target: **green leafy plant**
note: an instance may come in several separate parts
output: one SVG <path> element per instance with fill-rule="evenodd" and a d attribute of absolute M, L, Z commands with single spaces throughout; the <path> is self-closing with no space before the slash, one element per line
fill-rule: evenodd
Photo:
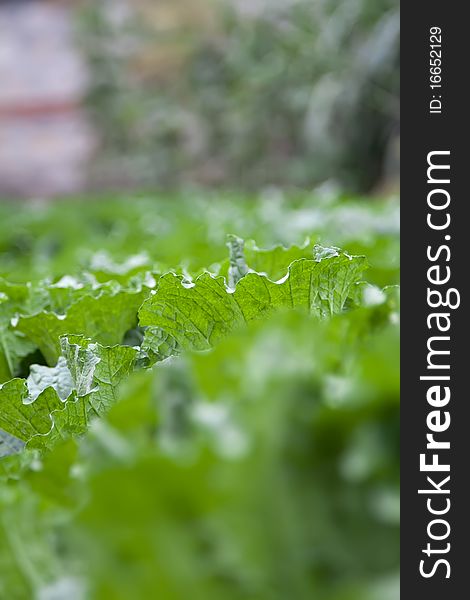
<path fill-rule="evenodd" d="M 392 204 L 364 206 L 357 202 L 321 201 L 307 194 L 268 212 L 266 201 L 232 203 L 234 198 L 204 199 L 195 196 L 175 202 L 153 198 L 41 207 L 36 213 L 3 207 L 0 275 L 0 384 L 0 596 L 14 600 L 34 598 L 100 599 L 157 598 L 243 599 L 319 598 L 324 600 L 395 598 L 398 551 L 398 340 L 397 235 Z M 228 233 L 234 227 L 263 242 L 265 248 Z M 65 208 L 73 218 L 63 229 L 56 228 Z M 23 245 L 33 244 L 36 254 L 18 251 L 18 231 Z M 334 246 L 332 237 L 343 244 L 353 253 Z"/>

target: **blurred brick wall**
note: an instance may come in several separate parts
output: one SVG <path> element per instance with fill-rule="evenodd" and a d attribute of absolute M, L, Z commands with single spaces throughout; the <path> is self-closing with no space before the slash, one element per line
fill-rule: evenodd
<path fill-rule="evenodd" d="M 86 165 L 94 146 L 93 135 L 81 106 L 87 83 L 86 67 L 74 44 L 73 20 L 69 3 L 38 1 L 0 2 L 0 196 L 43 197 L 79 192 L 86 184 Z"/>

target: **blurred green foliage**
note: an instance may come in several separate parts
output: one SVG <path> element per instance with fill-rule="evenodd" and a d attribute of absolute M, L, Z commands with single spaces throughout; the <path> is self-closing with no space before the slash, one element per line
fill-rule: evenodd
<path fill-rule="evenodd" d="M 227 260 L 226 234 L 241 234 L 247 240 L 254 239 L 260 248 L 271 248 L 279 243 L 289 247 L 307 240 L 327 246 L 338 245 L 353 254 L 365 254 L 372 263 L 367 275 L 369 281 L 381 287 L 398 283 L 399 251 L 399 208 L 395 198 L 384 202 L 366 202 L 364 198 L 338 197 L 326 189 L 311 193 L 286 194 L 275 189 L 248 196 L 225 192 L 196 191 L 170 195 L 137 194 L 126 196 L 82 199 L 46 203 L 34 202 L 22 207 L 16 203 L 0 203 L 0 276 L 12 281 L 35 281 L 46 278 L 56 281 L 64 275 L 79 275 L 89 270 L 101 281 L 120 278 L 120 269 L 125 278 L 145 269 L 163 271 L 180 266 L 194 275 Z M 248 243 L 246 254 L 256 268 L 257 263 Z M 293 260 L 305 254 L 292 250 L 290 255 Z M 273 271 L 273 278 L 280 273 Z"/>
<path fill-rule="evenodd" d="M 81 39 L 91 67 L 92 79 L 89 103 L 102 138 L 105 159 L 95 165 L 96 184 L 120 183 L 168 187 L 192 183 L 253 189 L 268 185 L 308 187 L 332 179 L 346 189 L 361 192 L 372 189 L 386 174 L 387 164 L 399 161 L 393 145 L 398 130 L 399 58 L 399 17 L 397 0 L 300 0 L 242 3 L 246 11 L 236 7 L 240 2 L 221 0 L 214 2 L 180 0 L 155 4 L 138 1 L 137 6 L 151 6 L 147 11 L 114 11 L 110 2 L 91 2 L 81 15 Z M 212 16 L 202 19 L 209 6 Z"/>
<path fill-rule="evenodd" d="M 106 287 L 133 286 L 136 277 L 173 270 L 190 278 L 205 270 L 228 276 L 226 233 L 242 234 L 264 248 L 283 243 L 288 249 L 260 250 L 250 241 L 243 252 L 248 264 L 278 279 L 291 261 L 311 256 L 312 243 L 337 244 L 352 253 L 365 253 L 371 266 L 364 276 L 373 285 L 356 306 L 325 320 L 297 310 L 280 311 L 236 330 L 207 352 L 186 351 L 132 374 L 112 390 L 111 410 L 80 435 L 65 435 L 48 449 L 8 447 L 0 463 L 0 596 L 13 600 L 122 600 L 156 598 L 167 600 L 309 599 L 328 600 L 397 600 L 399 547 L 399 430 L 398 289 L 398 214 L 395 200 L 377 203 L 318 194 L 288 196 L 272 191 L 260 197 L 200 194 L 168 197 L 148 196 L 29 205 L 0 205 L 0 275 L 27 284 L 26 289 L 41 290 L 40 278 L 57 283 L 65 274 L 85 281 L 93 275 Z M 2 281 L 5 299 L 25 290 Z M 53 285 L 45 293 L 67 304 L 68 300 Z M 0 433 L 0 450 L 12 441 Z"/>

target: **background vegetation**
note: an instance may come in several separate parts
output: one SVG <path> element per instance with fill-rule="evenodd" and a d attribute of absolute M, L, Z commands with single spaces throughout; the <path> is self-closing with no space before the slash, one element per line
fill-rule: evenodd
<path fill-rule="evenodd" d="M 350 191 L 366 191 L 397 176 L 398 161 L 399 25 L 398 4 L 393 0 L 290 0 L 267 2 L 180 0 L 173 2 L 137 2 L 117 16 L 114 2 L 91 3 L 82 15 L 82 43 L 91 65 L 92 82 L 88 101 L 102 135 L 103 161 L 95 166 L 95 182 L 130 181 L 139 186 L 169 186 L 193 184 L 255 189 L 268 185 L 311 187 L 330 179 Z"/>
<path fill-rule="evenodd" d="M 243 598 L 283 599 L 294 593 L 296 598 L 337 600 L 398 599 L 398 426 L 398 300 L 396 284 L 398 277 L 398 214 L 395 202 L 366 204 L 362 200 L 323 198 L 311 195 L 250 197 L 205 194 L 179 197 L 138 197 L 46 205 L 20 210 L 2 205 L 0 267 L 0 311 L 0 453 L 0 596 L 13 599 L 151 598 Z M 318 289 L 332 299 L 344 288 L 351 297 L 339 314 L 329 316 L 302 308 L 262 311 L 245 327 L 228 320 L 212 295 L 200 299 L 176 340 L 164 328 L 146 327 L 142 308 L 137 328 L 137 309 L 145 298 L 164 298 L 162 272 L 181 273 L 187 295 L 202 271 L 245 279 L 244 264 L 276 281 L 285 276 L 292 260 L 312 262 L 314 243 L 329 244 L 334 241 L 354 253 L 366 253 L 370 267 L 362 277 L 371 283 L 347 288 L 341 270 L 325 279 Z M 213 351 L 199 351 L 201 337 L 192 329 L 206 310 L 219 334 L 208 337 Z M 226 233 L 243 232 L 266 251 L 249 242 L 227 262 Z M 170 301 L 169 310 L 186 310 L 176 295 Z M 322 250 L 327 265 L 335 252 Z"/>

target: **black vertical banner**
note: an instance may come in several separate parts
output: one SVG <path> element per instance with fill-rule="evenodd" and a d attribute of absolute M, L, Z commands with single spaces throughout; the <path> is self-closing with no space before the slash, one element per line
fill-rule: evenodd
<path fill-rule="evenodd" d="M 470 55 L 467 45 L 470 37 L 467 20 L 464 16 L 465 3 L 430 1 L 424 2 L 403 2 L 401 6 L 402 206 L 402 363 L 401 367 L 402 389 L 402 489 L 401 598 L 405 600 L 470 597 L 469 587 L 470 497 L 470 400 L 465 380 L 470 372 L 468 291 L 470 274 L 468 252 L 470 233 L 468 217 L 470 202 L 467 178 L 470 174 L 470 152 L 466 146 L 469 133 L 466 60 Z"/>

